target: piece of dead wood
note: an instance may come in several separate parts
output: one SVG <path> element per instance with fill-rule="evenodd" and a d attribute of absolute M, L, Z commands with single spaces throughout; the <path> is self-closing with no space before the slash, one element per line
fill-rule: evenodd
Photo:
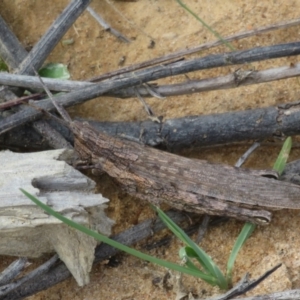
<path fill-rule="evenodd" d="M 68 165 L 65 161 L 69 162 L 73 157 L 73 151 L 62 149 L 42 152 L 21 154 L 4 151 L 0 152 L 0 159 L 2 163 L 0 173 L 0 183 L 1 187 L 0 194 L 0 254 L 17 256 L 38 257 L 45 253 L 57 252 L 77 281 L 80 286 L 89 283 L 89 274 L 94 258 L 94 250 L 97 244 L 94 239 L 63 224 L 55 218 L 46 214 L 19 191 L 21 187 L 68 218 L 92 228 L 109 236 L 113 222 L 104 213 L 105 204 L 108 200 L 100 194 L 93 194 L 95 183 L 90 179 Z"/>

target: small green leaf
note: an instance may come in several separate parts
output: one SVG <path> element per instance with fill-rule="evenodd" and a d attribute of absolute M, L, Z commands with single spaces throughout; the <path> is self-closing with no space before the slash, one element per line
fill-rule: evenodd
<path fill-rule="evenodd" d="M 40 69 L 39 72 L 38 72 L 41 77 L 53 78 L 62 79 L 68 79 L 70 78 L 70 74 L 67 68 L 67 66 L 60 63 L 49 63 Z"/>
<path fill-rule="evenodd" d="M 256 227 L 256 225 L 251 223 L 246 223 L 243 228 L 238 237 L 233 247 L 230 255 L 228 260 L 226 273 L 226 277 L 227 281 L 230 286 L 232 285 L 232 272 L 235 260 L 241 248 L 245 242 L 250 236 Z"/>
<path fill-rule="evenodd" d="M 288 137 L 285 141 L 280 152 L 276 161 L 273 167 L 273 169 L 279 173 L 279 175 L 281 175 L 284 169 L 288 159 L 292 146 L 292 141 L 291 137 Z"/>

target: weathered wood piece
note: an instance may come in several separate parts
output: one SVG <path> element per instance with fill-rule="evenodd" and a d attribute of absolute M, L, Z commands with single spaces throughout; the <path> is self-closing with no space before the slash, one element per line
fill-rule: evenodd
<path fill-rule="evenodd" d="M 23 188 L 66 217 L 109 236 L 113 222 L 105 215 L 104 210 L 108 201 L 100 194 L 93 194 L 95 183 L 90 179 L 73 168 L 65 162 L 70 160 L 74 156 L 74 151 L 62 149 L 42 152 L 21 154 L 8 151 L 0 152 L 1 169 L 0 174 L 0 254 L 5 255 L 37 257 L 45 253 L 57 252 L 79 284 L 83 285 L 89 283 L 89 274 L 94 258 L 94 251 L 97 243 L 94 239 L 68 227 L 55 218 L 46 214 L 20 192 L 18 188 Z"/>

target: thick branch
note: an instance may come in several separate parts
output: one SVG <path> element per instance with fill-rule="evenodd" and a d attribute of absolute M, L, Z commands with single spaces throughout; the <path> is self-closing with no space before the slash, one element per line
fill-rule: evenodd
<path fill-rule="evenodd" d="M 160 123 L 150 121 L 136 122 L 103 122 L 89 121 L 91 125 L 100 131 L 103 131 L 110 135 L 141 142 L 150 146 L 166 149 L 173 151 L 185 148 L 206 146 L 250 140 L 259 140 L 272 137 L 279 137 L 297 135 L 300 131 L 300 125 L 298 121 L 300 117 L 300 105 L 298 101 L 294 103 L 289 103 L 279 106 L 218 114 L 199 116 L 193 116 L 175 119 L 170 119 Z M 42 138 L 31 131 L 27 125 L 0 136 L 1 145 L 9 148 L 16 147 L 24 148 L 30 146 L 34 149 L 47 149 L 48 145 L 43 142 Z M 72 133 L 60 124 L 55 124 L 51 119 L 49 121 L 53 127 L 65 137 L 67 141 L 72 142 Z"/>

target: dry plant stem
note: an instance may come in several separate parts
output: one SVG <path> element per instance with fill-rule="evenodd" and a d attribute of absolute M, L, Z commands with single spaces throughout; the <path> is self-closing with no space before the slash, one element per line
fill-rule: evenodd
<path fill-rule="evenodd" d="M 88 79 L 88 81 L 99 81 L 129 72 L 137 70 L 143 68 L 166 62 L 175 59 L 207 49 L 218 46 L 223 44 L 223 42 L 218 40 L 219 41 L 210 42 L 194 47 L 190 49 L 185 49 L 172 53 L 168 55 L 149 60 L 144 62 L 122 68 L 118 70 L 106 73 L 105 74 Z M 275 30 L 286 28 L 300 24 L 300 18 L 292 20 L 286 21 L 275 24 L 270 25 L 256 29 L 247 31 L 230 36 L 223 39 L 228 42 L 241 39 L 270 31 Z"/>
<path fill-rule="evenodd" d="M 37 70 L 41 67 L 43 63 L 50 53 L 66 32 L 86 8 L 92 0 L 72 0 L 69 5 L 65 8 L 58 18 L 56 19 L 43 36 L 33 48 L 28 55 L 22 62 L 18 68 L 17 73 L 22 74 L 33 74 L 33 70 L 32 67 Z"/>
<path fill-rule="evenodd" d="M 123 42 L 128 43 L 130 43 L 131 42 L 129 38 L 128 38 L 124 35 L 115 29 L 110 26 L 112 25 L 109 24 L 98 14 L 89 6 L 88 5 L 87 10 L 91 15 L 105 30 L 109 32 Z"/>
<path fill-rule="evenodd" d="M 37 278 L 48 271 L 56 262 L 58 259 L 58 255 L 54 255 L 52 258 L 42 265 L 33 271 L 29 273 L 20 279 L 12 283 L 0 287 L 0 296 L 2 297 L 12 292 L 20 286 L 25 283 L 29 281 L 33 278 Z"/>
<path fill-rule="evenodd" d="M 148 87 L 142 86 L 115 91 L 105 94 L 105 96 L 124 98 L 135 97 L 137 90 L 141 97 L 154 97 L 161 96 L 163 97 L 197 93 L 200 92 L 215 90 L 236 88 L 242 86 L 263 83 L 295 77 L 300 75 L 300 64 L 296 64 L 291 66 L 278 67 L 260 71 L 245 71 L 239 70 L 229 75 L 199 80 L 193 80 L 177 84 L 167 85 L 149 85 L 153 91 L 149 91 Z M 19 75 L 0 72 L 0 84 L 34 89 L 38 89 L 40 86 L 38 79 L 34 76 Z M 92 83 L 88 82 L 61 80 L 48 78 L 44 78 L 43 81 L 48 88 L 53 91 L 62 91 L 66 92 L 94 85 Z"/>
<path fill-rule="evenodd" d="M 235 167 L 241 167 L 252 153 L 253 152 L 260 146 L 260 143 L 256 142 L 250 147 L 249 148 L 239 159 L 235 165 Z"/>
<path fill-rule="evenodd" d="M 0 290 L 2 286 L 9 283 L 12 280 L 20 274 L 26 265 L 28 260 L 26 259 L 28 258 L 19 258 L 19 259 L 10 264 L 5 270 L 1 272 L 0 277 Z"/>
<path fill-rule="evenodd" d="M 10 100 L 6 102 L 2 103 L 0 103 L 0 110 L 10 108 L 14 106 L 15 106 L 28 102 L 29 100 L 33 100 L 40 99 L 42 94 L 38 93 L 34 94 L 33 94 L 14 99 L 15 100 Z"/>
<path fill-rule="evenodd" d="M 266 47 L 255 48 L 253 49 L 233 52 L 220 55 L 211 55 L 207 57 L 198 59 L 193 59 L 189 61 L 178 62 L 170 66 L 158 66 L 137 72 L 127 74 L 125 78 L 114 80 L 109 80 L 105 82 L 71 92 L 69 94 L 56 97 L 56 100 L 63 106 L 69 106 L 89 100 L 114 90 L 121 89 L 141 84 L 148 81 L 181 74 L 198 70 L 205 68 L 213 68 L 216 66 L 238 64 L 265 59 L 265 53 L 268 53 L 268 59 L 300 54 L 300 42 Z M 23 107 L 21 111 L 12 116 L 10 116 L 0 122 L 0 134 L 12 129 L 25 123 L 41 117 L 41 113 L 34 109 Z M 54 108 L 52 103 L 48 100 L 42 100 L 36 105 L 45 110 L 51 110 Z"/>
<path fill-rule="evenodd" d="M 204 237 L 204 236 L 207 231 L 210 220 L 210 216 L 206 215 L 205 215 L 201 224 L 199 227 L 197 236 L 195 241 L 197 244 L 201 244 L 200 243 Z"/>
<path fill-rule="evenodd" d="M 66 279 L 70 276 L 70 273 L 64 264 L 60 263 L 59 265 L 51 269 L 47 272 L 41 275 L 34 277 L 29 281 L 21 285 L 15 290 L 0 299 L 11 300 L 21 299 L 29 296 L 46 289 Z M 165 228 L 164 223 L 157 218 L 153 224 L 153 219 L 149 219 L 111 238 L 128 246 L 136 243 L 144 239 L 153 235 L 153 233 L 157 232 Z M 95 263 L 108 259 L 120 251 L 106 244 L 101 243 L 96 249 L 95 254 Z M 190 219 L 187 215 L 180 212 L 171 211 L 167 213 L 175 223 L 181 223 Z"/>

